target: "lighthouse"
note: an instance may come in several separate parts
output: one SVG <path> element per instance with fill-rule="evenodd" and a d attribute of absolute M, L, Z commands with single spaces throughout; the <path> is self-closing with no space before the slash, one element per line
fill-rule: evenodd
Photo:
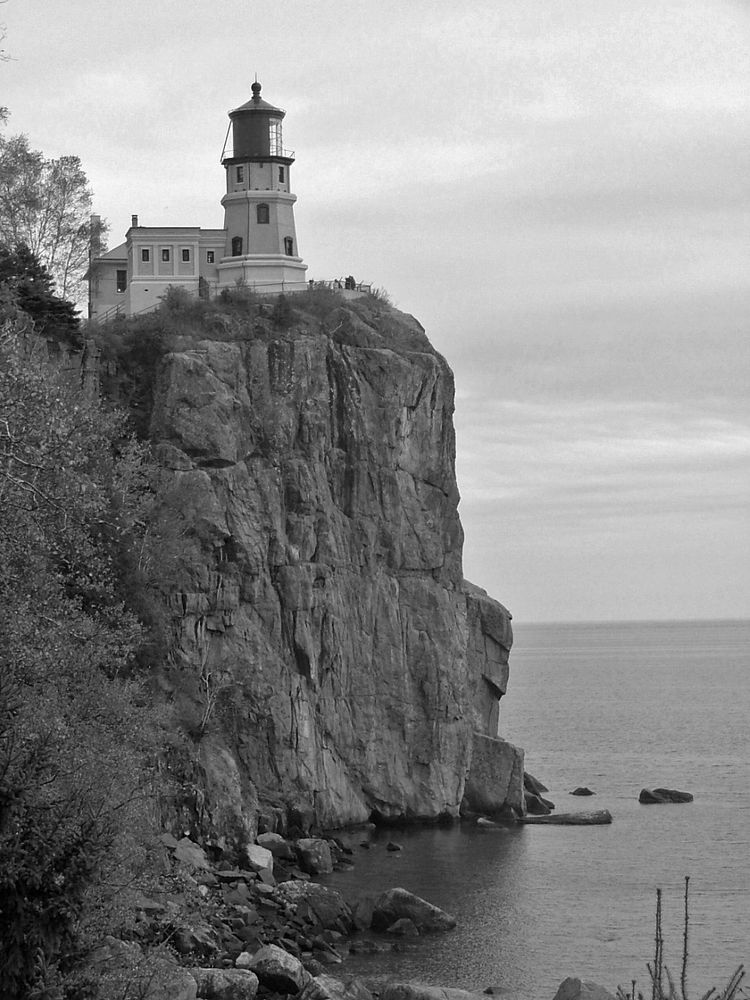
<path fill-rule="evenodd" d="M 210 298 L 218 291 L 242 285 L 264 295 L 301 291 L 308 287 L 305 277 L 307 267 L 298 253 L 293 207 L 297 197 L 291 193 L 290 172 L 295 155 L 282 146 L 282 123 L 286 113 L 261 99 L 261 84 L 254 82 L 250 101 L 229 112 L 230 123 L 221 159 L 225 169 L 226 191 L 220 202 L 224 208 L 224 229 L 204 229 L 194 226 L 143 226 L 135 213 L 123 243 L 104 253 L 92 252 L 87 276 L 89 283 L 89 316 L 95 323 L 157 309 L 171 288 L 180 288 L 192 296 Z"/>
<path fill-rule="evenodd" d="M 262 294 L 301 290 L 306 287 L 305 274 L 307 268 L 298 252 L 293 207 L 297 197 L 291 192 L 290 175 L 295 154 L 283 146 L 282 125 L 286 112 L 261 99 L 261 84 L 256 81 L 252 86 L 252 99 L 229 113 L 231 139 L 221 155 L 226 174 L 226 192 L 221 200 L 224 210 L 225 248 L 217 267 L 219 288 L 243 284 Z"/>

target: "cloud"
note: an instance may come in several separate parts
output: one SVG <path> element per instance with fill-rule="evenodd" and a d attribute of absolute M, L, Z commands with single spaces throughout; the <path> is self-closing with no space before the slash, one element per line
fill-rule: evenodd
<path fill-rule="evenodd" d="M 78 0 L 71 6 L 11 3 L 3 7 L 12 62 L 2 64 L 4 97 L 13 114 L 10 126 L 48 154 L 78 153 L 93 183 L 97 210 L 111 221 L 117 242 L 135 211 L 145 224 L 221 225 L 224 176 L 218 161 L 229 109 L 246 99 L 256 70 L 269 100 L 286 107 L 285 140 L 299 155 L 292 171 L 299 245 L 314 278 L 350 273 L 388 289 L 403 308 L 416 314 L 456 371 L 459 464 L 467 565 L 482 583 L 528 618 L 696 611 L 737 604 L 749 581 L 739 555 L 749 519 L 742 507 L 747 478 L 750 271 L 747 266 L 750 83 L 749 6 L 728 0 L 538 0 L 479 0 L 457 7 L 435 0 L 293 4 L 223 0 L 219 19 L 194 0 L 135 1 L 101 15 L 101 4 Z"/>
<path fill-rule="evenodd" d="M 543 402 L 459 399 L 457 415 L 458 469 L 462 517 L 466 532 L 464 563 L 466 576 L 498 595 L 521 620 L 599 619 L 628 616 L 648 618 L 684 615 L 725 617 L 746 615 L 746 556 L 749 517 L 747 484 L 750 480 L 750 420 L 721 418 L 681 403 L 590 401 Z"/>
<path fill-rule="evenodd" d="M 750 468 L 750 423 L 699 412 L 684 404 L 599 401 L 547 403 L 484 399 L 481 406 L 461 399 L 460 432 L 469 438 L 460 454 L 464 488 L 482 500 L 511 498 L 555 504 L 572 499 L 580 505 L 589 496 L 596 505 L 606 496 L 609 504 L 626 492 L 631 502 L 646 485 L 650 502 L 654 502 L 656 487 L 668 493 L 695 469 L 725 478 L 720 486 L 714 478 L 696 490 L 694 483 L 688 494 L 704 496 L 713 504 L 719 502 L 724 489 L 740 469 Z M 490 459 L 479 474 L 477 458 L 480 453 Z M 732 487 L 726 491 L 733 503 L 738 496 Z"/>

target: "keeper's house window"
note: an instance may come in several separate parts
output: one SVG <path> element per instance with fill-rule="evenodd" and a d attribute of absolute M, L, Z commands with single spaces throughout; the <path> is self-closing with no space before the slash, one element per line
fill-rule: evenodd
<path fill-rule="evenodd" d="M 231 243 L 232 256 L 241 256 L 243 253 L 243 242 L 242 237 L 233 237 Z"/>
<path fill-rule="evenodd" d="M 206 262 L 209 264 L 213 264 L 215 261 L 215 252 L 212 250 L 208 250 L 206 253 Z"/>
<path fill-rule="evenodd" d="M 141 261 L 145 263 L 150 263 L 150 248 L 141 248 Z"/>
<path fill-rule="evenodd" d="M 294 248 L 293 239 L 290 237 L 284 237 L 284 248 L 286 256 L 294 256 Z"/>
<path fill-rule="evenodd" d="M 161 258 L 162 262 L 170 262 L 170 248 L 162 248 L 161 253 Z"/>
<path fill-rule="evenodd" d="M 236 166 L 236 181 L 240 183 L 244 181 L 244 166 Z"/>
<path fill-rule="evenodd" d="M 127 270 L 116 270 L 116 292 L 125 292 L 127 285 Z"/>
<path fill-rule="evenodd" d="M 261 203 L 256 206 L 257 224 L 269 224 L 269 205 L 266 203 Z"/>
<path fill-rule="evenodd" d="M 181 253 L 183 262 L 190 262 L 190 248 L 182 248 Z"/>

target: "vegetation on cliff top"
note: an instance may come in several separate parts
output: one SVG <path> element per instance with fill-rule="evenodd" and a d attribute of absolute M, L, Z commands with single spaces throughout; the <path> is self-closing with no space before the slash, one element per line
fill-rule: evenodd
<path fill-rule="evenodd" d="M 382 297 L 371 295 L 349 300 L 325 286 L 291 296 L 259 297 L 246 287 L 237 286 L 210 300 L 193 297 L 179 287 L 170 287 L 158 310 L 130 318 L 119 318 L 89 330 L 102 352 L 104 374 L 103 387 L 106 394 L 126 403 L 138 435 L 147 438 L 155 381 L 160 360 L 168 352 L 193 350 L 202 340 L 243 344 L 261 339 L 266 341 L 307 336 L 324 336 L 339 344 L 363 348 L 392 350 L 398 353 L 436 353 L 418 321 L 392 308 Z"/>

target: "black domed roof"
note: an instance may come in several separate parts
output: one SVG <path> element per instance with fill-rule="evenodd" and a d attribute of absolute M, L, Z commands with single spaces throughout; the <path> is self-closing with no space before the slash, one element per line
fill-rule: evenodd
<path fill-rule="evenodd" d="M 261 84 L 256 80 L 252 86 L 253 97 L 249 101 L 237 108 L 229 112 L 230 118 L 238 113 L 257 112 L 261 112 L 265 114 L 273 114 L 280 117 L 286 115 L 283 110 L 276 107 L 261 99 L 260 95 L 261 89 Z"/>

